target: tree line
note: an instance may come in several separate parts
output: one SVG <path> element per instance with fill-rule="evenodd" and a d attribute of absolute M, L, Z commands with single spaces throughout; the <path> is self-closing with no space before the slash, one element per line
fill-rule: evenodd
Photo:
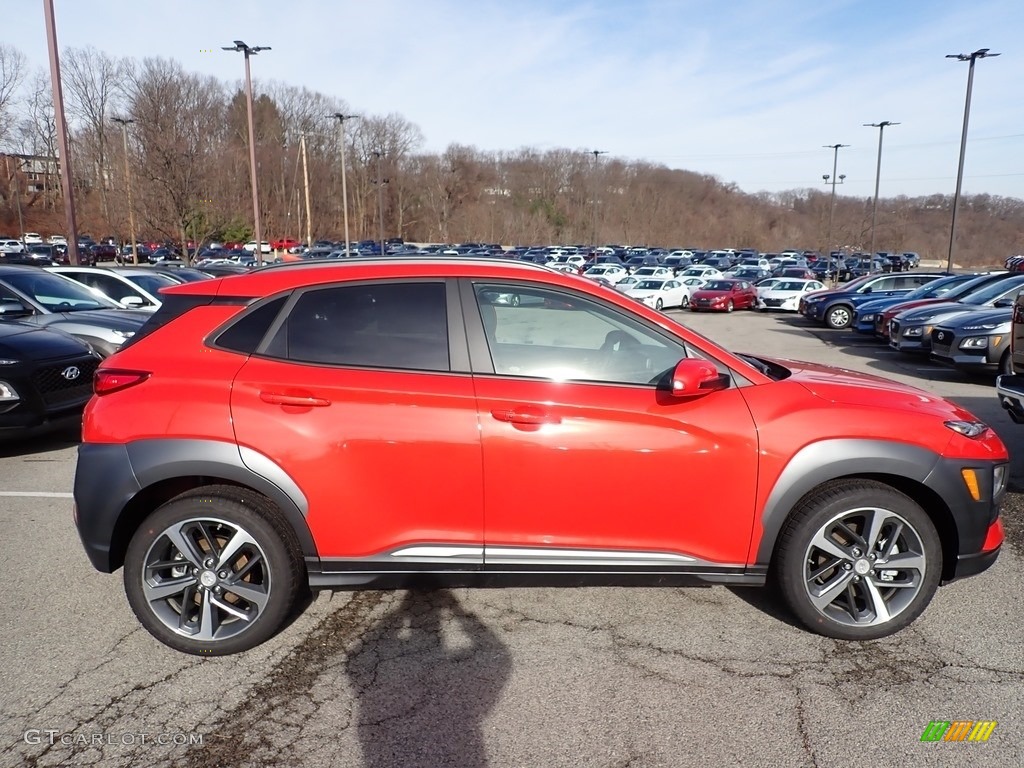
<path fill-rule="evenodd" d="M 401 237 L 411 242 L 489 242 L 509 244 L 604 243 L 682 247 L 752 247 L 766 252 L 795 248 L 867 250 L 871 240 L 871 198 L 837 197 L 831 239 L 828 243 L 829 194 L 813 188 L 750 195 L 715 177 L 642 161 L 631 162 L 572 149 L 490 151 L 453 143 L 440 153 L 424 152 L 421 129 L 399 114 L 367 115 L 345 122 L 342 148 L 338 122 L 329 116 L 353 111 L 344 99 L 285 83 L 258 80 L 254 85 L 254 117 L 262 230 L 269 238 L 343 238 L 342 171 L 344 154 L 351 238 Z M 129 239 L 124 137 L 113 117 L 128 118 L 127 151 L 137 235 L 174 241 L 214 239 L 245 240 L 253 235 L 246 102 L 243 86 L 185 70 L 177 61 L 165 58 L 126 59 L 89 47 L 62 51 L 62 72 L 80 231 Z M 55 157 L 57 144 L 49 73 L 30 68 L 20 50 L 0 44 L 0 152 Z M 957 261 L 967 265 L 995 264 L 1024 249 L 1024 200 L 986 195 L 962 197 L 958 222 Z M 880 199 L 875 247 L 883 250 L 916 251 L 928 259 L 946 256 L 952 195 Z M 62 200 L 54 182 L 22 202 L 27 230 L 63 232 Z M 13 172 L 8 166 L 0 190 L 0 228 L 7 232 L 17 229 Z M 308 216 L 303 189 L 307 175 L 311 194 Z"/>

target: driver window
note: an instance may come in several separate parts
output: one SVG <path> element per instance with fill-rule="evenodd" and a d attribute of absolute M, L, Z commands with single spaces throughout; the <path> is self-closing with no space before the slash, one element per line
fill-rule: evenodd
<path fill-rule="evenodd" d="M 475 291 L 495 374 L 566 381 L 585 381 L 655 385 L 662 381 L 680 359 L 689 356 L 685 346 L 608 307 L 582 296 L 537 287 L 518 285 L 476 285 Z"/>

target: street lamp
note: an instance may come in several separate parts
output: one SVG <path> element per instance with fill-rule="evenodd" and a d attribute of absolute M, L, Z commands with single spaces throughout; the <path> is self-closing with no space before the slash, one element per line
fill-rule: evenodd
<path fill-rule="evenodd" d="M 826 247 L 828 251 L 828 269 L 830 273 L 832 269 L 832 234 L 837 178 L 836 173 L 837 169 L 838 149 L 851 146 L 837 143 L 833 145 L 823 145 L 823 147 L 833 149 L 834 153 L 834 160 L 833 171 L 830 178 L 828 174 L 823 175 L 826 185 L 831 180 L 831 195 L 829 215 L 828 232 Z M 842 183 L 845 178 L 845 174 L 838 177 L 838 183 Z"/>
<path fill-rule="evenodd" d="M 348 215 L 346 175 L 345 152 L 345 144 L 344 121 L 351 119 L 358 119 L 359 115 L 346 115 L 342 113 L 334 113 L 331 117 L 337 119 L 339 124 L 342 190 L 345 245 L 345 254 L 346 258 L 350 256 L 349 220 Z"/>
<path fill-rule="evenodd" d="M 383 151 L 373 151 L 372 154 L 377 158 L 377 173 L 378 203 L 379 225 L 379 238 L 380 242 L 381 256 L 385 255 L 384 231 L 383 216 L 383 185 L 388 181 L 382 177 L 381 168 L 381 163 L 383 155 Z"/>
<path fill-rule="evenodd" d="M 70 144 L 65 121 L 64 106 L 56 32 L 53 0 L 43 0 L 43 6 L 49 53 L 54 114 L 54 124 L 59 150 L 60 171 L 67 232 L 67 243 L 69 263 L 76 266 L 80 263 L 77 245 L 77 229 L 72 177 L 72 167 L 70 155 Z"/>
<path fill-rule="evenodd" d="M 267 46 L 249 46 L 245 42 L 236 40 L 232 47 L 222 47 L 223 50 L 243 52 L 245 60 L 245 69 L 250 162 L 251 184 L 253 201 L 256 261 L 257 265 L 263 265 L 262 236 L 259 206 L 253 108 L 250 62 L 250 56 L 271 48 Z"/>
<path fill-rule="evenodd" d="M 876 238 L 876 218 L 879 193 L 880 175 L 882 151 L 883 132 L 885 127 L 890 126 L 899 125 L 900 123 L 888 121 L 883 121 L 876 124 L 862 124 L 866 127 L 875 127 L 879 128 L 879 138 L 874 199 L 872 211 L 871 234 L 871 242 L 870 252 L 873 258 L 875 254 Z"/>
<path fill-rule="evenodd" d="M 134 220 L 131 179 L 128 152 L 128 136 L 127 125 L 135 121 L 129 118 L 111 117 L 112 121 L 121 125 L 123 136 L 125 175 L 129 220 L 132 248 L 132 256 L 133 264 L 138 264 L 138 257 L 136 235 Z"/>
<path fill-rule="evenodd" d="M 599 156 L 609 152 L 601 150 L 591 150 L 588 152 L 594 156 L 594 177 L 592 195 L 592 249 L 594 249 L 594 259 L 593 264 L 597 264 L 597 240 L 596 236 L 597 224 L 597 180 L 596 173 Z"/>
<path fill-rule="evenodd" d="M 997 53 L 989 53 L 989 48 L 977 50 L 969 54 L 956 54 L 946 55 L 946 57 L 969 62 L 969 68 L 964 115 L 957 178 L 953 206 L 952 219 L 948 253 L 947 272 L 952 272 L 953 255 L 958 208 L 961 191 L 968 127 L 975 61 L 979 58 L 993 57 L 1001 54 Z"/>

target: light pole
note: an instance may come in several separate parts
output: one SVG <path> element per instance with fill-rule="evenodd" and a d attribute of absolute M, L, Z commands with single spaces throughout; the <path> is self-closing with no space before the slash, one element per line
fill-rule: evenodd
<path fill-rule="evenodd" d="M 345 142 L 344 121 L 351 119 L 358 119 L 359 115 L 346 115 L 342 113 L 334 113 L 331 117 L 337 119 L 339 124 L 339 132 L 341 167 L 342 197 L 345 244 L 345 255 L 347 259 L 350 255 L 349 220 L 348 216 L 347 193 L 346 174 L 345 151 Z"/>
<path fill-rule="evenodd" d="M 373 151 L 372 154 L 377 158 L 377 177 L 378 199 L 379 227 L 379 238 L 380 242 L 381 256 L 385 255 L 384 238 L 383 209 L 383 185 L 387 180 L 382 177 L 381 168 L 381 163 L 383 155 L 383 151 Z"/>
<path fill-rule="evenodd" d="M 870 252 L 872 257 L 875 257 L 876 237 L 876 218 L 879 195 L 880 174 L 882 153 L 883 132 L 885 127 L 897 125 L 901 123 L 888 121 L 883 121 L 876 124 L 862 124 L 866 127 L 875 127 L 879 128 L 879 135 L 878 154 L 876 172 L 876 178 L 871 226 L 871 241 Z"/>
<path fill-rule="evenodd" d="M 138 264 L 138 259 L 137 246 L 132 196 L 132 190 L 130 169 L 128 153 L 128 134 L 127 125 L 135 121 L 129 118 L 111 117 L 112 121 L 121 125 L 123 136 L 125 175 L 130 232 L 131 233 L 132 255 L 133 264 Z"/>
<path fill-rule="evenodd" d="M 256 261 L 257 265 L 263 265 L 262 236 L 259 205 L 255 140 L 250 62 L 250 56 L 271 48 L 267 46 L 249 46 L 245 42 L 236 40 L 232 47 L 223 47 L 223 50 L 244 52 L 245 68 L 247 109 L 251 181 L 253 204 Z"/>
<path fill-rule="evenodd" d="M 61 80 L 58 48 L 56 36 L 53 0 L 43 0 L 43 5 L 48 43 L 55 122 L 55 126 L 60 156 L 60 178 L 62 187 L 67 233 L 67 246 L 70 265 L 79 265 L 79 258 L 77 244 L 77 228 L 72 179 L 72 167 L 70 153 L 70 145 L 65 122 L 63 96 Z"/>
<path fill-rule="evenodd" d="M 312 237 L 310 191 L 305 134 L 304 132 L 300 134 L 300 148 L 304 179 L 304 187 L 306 214 L 306 233 L 307 249 L 313 248 Z"/>
<path fill-rule="evenodd" d="M 953 256 L 959 200 L 961 192 L 966 145 L 975 62 L 979 58 L 993 57 L 1001 54 L 997 53 L 989 53 L 989 48 L 977 50 L 969 54 L 956 54 L 946 55 L 946 57 L 969 62 L 969 68 L 962 133 L 955 193 L 954 197 L 947 266 L 947 273 L 952 271 Z"/>
<path fill-rule="evenodd" d="M 591 239 L 594 258 L 593 264 L 596 265 L 597 261 L 597 244 L 596 240 L 597 222 L 597 178 L 596 173 L 599 156 L 609 152 L 601 150 L 591 150 L 588 152 L 594 156 L 594 167 L 593 171 L 594 179 L 592 186 L 592 235 Z"/>
<path fill-rule="evenodd" d="M 832 257 L 832 237 L 833 223 L 837 178 L 836 174 L 838 157 L 838 149 L 851 146 L 837 143 L 833 145 L 823 145 L 823 147 L 833 149 L 834 153 L 834 158 L 833 171 L 830 178 L 828 174 L 823 175 L 826 185 L 831 180 L 831 194 L 829 214 L 828 233 L 826 247 L 828 251 L 828 269 L 831 273 L 833 260 Z M 842 183 L 845 178 L 845 174 L 838 178 L 838 183 Z"/>

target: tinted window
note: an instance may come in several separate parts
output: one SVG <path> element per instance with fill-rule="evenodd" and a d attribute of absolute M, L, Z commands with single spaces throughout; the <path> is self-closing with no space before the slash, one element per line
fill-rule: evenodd
<path fill-rule="evenodd" d="M 446 292 L 443 282 L 348 285 L 307 291 L 298 299 L 267 351 L 271 355 L 302 362 L 337 365 L 445 371 L 449 370 Z"/>
<path fill-rule="evenodd" d="M 246 312 L 234 323 L 218 336 L 215 343 L 219 346 L 228 349 L 249 354 L 255 351 L 279 313 L 287 297 L 282 296 L 260 305 Z"/>

